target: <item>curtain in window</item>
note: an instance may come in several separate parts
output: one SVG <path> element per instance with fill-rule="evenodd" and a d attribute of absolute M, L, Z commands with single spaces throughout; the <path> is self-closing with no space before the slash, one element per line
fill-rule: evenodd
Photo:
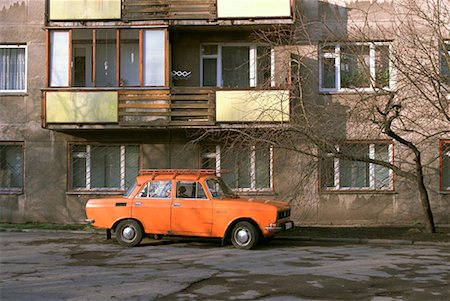
<path fill-rule="evenodd" d="M 0 90 L 25 90 L 25 69 L 26 65 L 25 54 L 25 48 L 0 48 Z"/>

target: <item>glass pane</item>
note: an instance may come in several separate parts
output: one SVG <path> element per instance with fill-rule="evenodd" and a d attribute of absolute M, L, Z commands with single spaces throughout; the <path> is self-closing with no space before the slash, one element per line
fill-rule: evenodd
<path fill-rule="evenodd" d="M 138 175 L 139 174 L 140 150 L 139 146 L 133 145 L 131 146 L 126 146 L 125 149 L 125 184 L 125 188 L 127 189 L 133 185 L 135 181 L 135 179 Z"/>
<path fill-rule="evenodd" d="M 204 169 L 216 169 L 216 146 L 211 145 L 202 146 L 201 164 L 201 168 Z"/>
<path fill-rule="evenodd" d="M 341 78 L 341 88 L 370 88 L 370 63 L 369 46 L 347 46 L 341 48 L 341 68 L 340 72 Z"/>
<path fill-rule="evenodd" d="M 246 88 L 250 86 L 249 61 L 249 46 L 223 46 L 222 49 L 222 81 L 223 87 L 236 88 Z"/>
<path fill-rule="evenodd" d="M 92 30 L 82 30 L 74 29 L 72 35 L 72 42 L 73 48 L 72 52 L 73 74 L 73 86 L 78 87 L 93 87 L 92 72 L 92 55 L 93 43 L 92 41 L 93 37 Z"/>
<path fill-rule="evenodd" d="M 378 165 L 374 165 L 375 171 L 375 188 L 378 189 L 384 188 L 386 189 L 391 187 L 390 171 L 388 168 Z M 389 145 L 375 145 L 375 159 L 383 161 L 388 162 L 390 161 L 389 154 Z"/>
<path fill-rule="evenodd" d="M 139 30 L 122 30 L 120 33 L 120 86 L 139 86 Z"/>
<path fill-rule="evenodd" d="M 158 181 L 154 182 L 151 182 L 147 184 L 145 188 L 139 195 L 139 197 L 160 198 L 170 198 L 171 196 L 171 188 L 172 182 L 170 181 Z"/>
<path fill-rule="evenodd" d="M 445 143 L 447 144 L 443 144 L 442 156 L 442 188 L 445 190 L 450 190 L 450 143 Z"/>
<path fill-rule="evenodd" d="M 179 198 L 195 198 L 196 196 L 196 182 L 186 181 L 180 181 L 178 182 L 177 183 L 177 191 L 176 197 Z"/>
<path fill-rule="evenodd" d="M 270 188 L 270 173 L 271 167 L 270 152 L 270 148 L 257 148 L 256 151 L 256 188 Z"/>
<path fill-rule="evenodd" d="M 270 87 L 271 83 L 271 51 L 270 47 L 266 46 L 258 46 L 257 49 L 257 86 L 260 87 L 264 86 L 269 87 Z"/>
<path fill-rule="evenodd" d="M 144 69 L 143 73 L 145 86 L 164 86 L 165 84 L 165 30 L 146 30 L 144 33 Z"/>
<path fill-rule="evenodd" d="M 202 45 L 201 49 L 202 53 L 202 55 L 217 55 L 218 53 L 218 46 L 216 45 Z"/>
<path fill-rule="evenodd" d="M 96 146 L 91 148 L 91 188 L 120 188 L 120 146 Z"/>
<path fill-rule="evenodd" d="M 441 81 L 446 84 L 450 86 L 450 42 L 446 43 L 446 45 L 445 43 L 441 52 Z"/>
<path fill-rule="evenodd" d="M 50 87 L 64 87 L 69 85 L 69 31 L 52 31 L 50 34 Z"/>
<path fill-rule="evenodd" d="M 25 69 L 26 65 L 25 56 L 25 48 L 0 48 L 0 90 L 25 90 Z"/>
<path fill-rule="evenodd" d="M 18 189 L 22 188 L 22 173 L 23 169 L 22 146 L 20 145 L 0 145 L 0 188 L 9 188 Z"/>
<path fill-rule="evenodd" d="M 376 49 L 375 67 L 376 75 L 376 81 L 375 86 L 378 88 L 385 88 L 389 87 L 390 72 L 389 71 L 389 46 L 385 45 L 387 46 L 377 46 Z"/>
<path fill-rule="evenodd" d="M 222 177 L 226 184 L 233 189 L 238 188 L 251 188 L 250 175 L 250 154 L 251 152 L 249 148 L 242 149 L 228 148 L 223 148 L 221 162 L 221 168 L 224 172 L 223 171 Z"/>
<path fill-rule="evenodd" d="M 322 158 L 321 158 L 319 162 L 320 178 L 320 184 L 322 188 L 328 188 L 333 187 L 335 186 L 334 181 L 334 157 L 330 156 Z"/>
<path fill-rule="evenodd" d="M 206 195 L 203 188 L 200 183 L 197 182 L 196 185 L 197 183 L 196 190 L 196 198 L 201 199 L 206 199 Z"/>
<path fill-rule="evenodd" d="M 203 61 L 203 86 L 217 86 L 217 59 L 215 58 L 204 58 Z"/>
<path fill-rule="evenodd" d="M 86 157 L 87 159 L 86 146 L 84 145 L 75 145 L 72 147 L 71 160 L 71 182 L 72 188 L 86 188 Z"/>
<path fill-rule="evenodd" d="M 101 87 L 111 87 L 116 86 L 116 29 L 97 29 L 96 32 L 96 75 L 96 86 Z"/>
<path fill-rule="evenodd" d="M 323 57 L 321 61 L 322 66 L 322 88 L 327 89 L 336 89 L 336 69 L 335 58 L 325 58 Z"/>
<path fill-rule="evenodd" d="M 359 188 L 370 187 L 369 176 L 369 163 L 356 161 L 344 160 L 340 160 L 339 170 L 340 174 L 340 187 Z M 369 150 L 369 145 L 360 145 L 356 144 L 354 145 L 349 145 L 344 147 L 342 151 L 345 154 L 358 158 L 368 158 Z"/>

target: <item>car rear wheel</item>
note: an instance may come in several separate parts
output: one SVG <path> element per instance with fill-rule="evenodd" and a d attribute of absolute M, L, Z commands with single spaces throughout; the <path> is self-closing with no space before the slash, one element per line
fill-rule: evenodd
<path fill-rule="evenodd" d="M 231 234 L 231 241 L 234 246 L 239 249 L 252 249 L 257 245 L 259 237 L 258 236 L 258 231 L 252 223 L 246 221 L 242 221 L 237 223 L 234 227 Z"/>
<path fill-rule="evenodd" d="M 143 236 L 143 232 L 142 228 L 138 222 L 134 220 L 128 219 L 120 222 L 116 229 L 116 239 L 120 245 L 131 247 L 137 246 L 142 240 Z"/>

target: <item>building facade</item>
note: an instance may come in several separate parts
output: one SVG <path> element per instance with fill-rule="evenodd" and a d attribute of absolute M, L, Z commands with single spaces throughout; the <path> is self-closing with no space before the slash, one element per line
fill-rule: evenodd
<path fill-rule="evenodd" d="M 315 160 L 272 143 L 265 144 L 251 135 L 246 143 L 237 143 L 235 134 L 249 131 L 263 133 L 271 129 L 287 127 L 296 122 L 297 98 L 309 99 L 315 102 L 332 101 L 342 105 L 375 89 L 396 90 L 395 67 L 389 58 L 396 44 L 395 35 L 384 32 L 369 32 L 352 42 L 357 50 L 346 42 L 357 28 L 363 28 L 368 17 L 392 23 L 392 1 L 343 1 L 237 0 L 100 0 L 80 1 L 58 0 L 9 0 L 0 5 L 0 159 L 0 222 L 78 223 L 84 220 L 84 205 L 89 198 L 126 192 L 141 168 L 214 168 L 238 194 L 288 199 L 294 208 L 293 217 L 298 224 L 376 225 L 385 224 L 407 224 L 421 219 L 417 191 L 412 184 L 397 178 L 392 170 L 370 163 L 363 163 L 330 156 L 325 160 Z M 429 140 L 430 146 L 425 153 L 429 162 L 427 178 L 433 210 L 437 223 L 449 223 L 450 201 L 450 134 L 442 130 L 441 135 Z M 396 163 L 401 145 L 383 135 L 360 135 L 348 124 L 343 130 L 350 149 L 369 158 Z M 450 48 L 437 47 L 435 51 L 440 60 L 439 72 L 449 72 L 444 53 Z M 372 76 L 365 78 L 354 74 L 367 67 Z M 351 12 L 367 10 L 367 15 Z"/>

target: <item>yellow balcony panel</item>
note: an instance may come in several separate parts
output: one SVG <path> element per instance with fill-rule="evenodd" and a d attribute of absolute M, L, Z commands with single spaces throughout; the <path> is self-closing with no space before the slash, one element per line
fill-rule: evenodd
<path fill-rule="evenodd" d="M 91 92 L 81 92 L 57 91 L 59 92 L 48 91 L 46 94 L 46 123 L 118 123 L 118 94 L 116 91 L 100 92 L 95 91 Z"/>
<path fill-rule="evenodd" d="M 52 20 L 90 20 L 113 19 L 121 19 L 121 0 L 50 0 L 49 19 Z"/>
<path fill-rule="evenodd" d="M 289 121 L 289 90 L 271 90 L 269 91 L 216 91 L 216 122 L 285 122 Z"/>
<path fill-rule="evenodd" d="M 217 8 L 218 18 L 234 18 L 238 19 L 249 18 L 283 18 L 291 16 L 291 0 L 217 0 Z"/>

